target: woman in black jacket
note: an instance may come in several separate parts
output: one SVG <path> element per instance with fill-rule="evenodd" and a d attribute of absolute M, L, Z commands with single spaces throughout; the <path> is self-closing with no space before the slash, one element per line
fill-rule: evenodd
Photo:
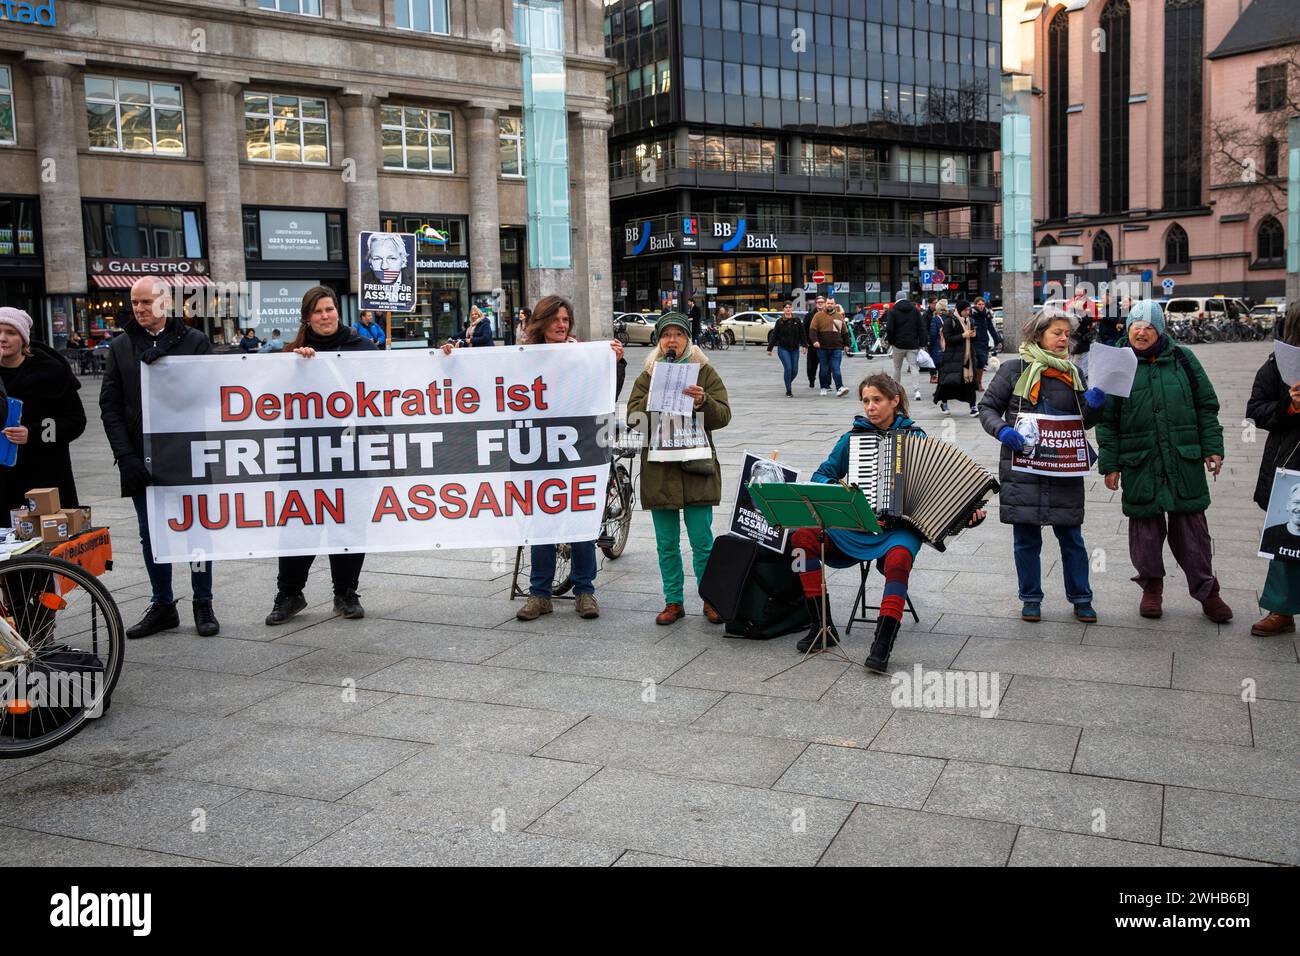
<path fill-rule="evenodd" d="M 87 420 L 78 392 L 80 384 L 68 361 L 45 345 L 30 342 L 31 317 L 19 309 L 0 307 L 0 393 L 23 402 L 19 424 L 3 429 L 6 438 L 18 447 L 14 466 L 0 468 L 0 508 L 5 514 L 0 523 L 8 524 L 8 511 L 23 506 L 28 489 L 44 487 L 58 487 L 61 505 L 71 508 L 79 504 L 70 457 L 70 444 L 84 433 Z"/>
<path fill-rule="evenodd" d="M 304 295 L 301 308 L 301 325 L 297 336 L 284 351 L 310 360 L 320 351 L 367 351 L 376 349 L 375 343 L 354 328 L 341 324 L 336 295 L 331 289 L 319 286 L 311 289 Z M 281 625 L 307 606 L 303 592 L 315 555 L 284 556 L 278 559 L 277 592 L 272 610 L 265 620 L 267 625 Z M 363 619 L 364 613 L 357 594 L 360 574 L 365 557 L 364 553 L 349 552 L 329 554 L 334 597 L 334 613 L 348 619 Z"/>
<path fill-rule="evenodd" d="M 965 299 L 956 303 L 956 313 L 948 316 L 944 321 L 941 332 L 942 361 L 938 369 L 939 384 L 933 398 L 946 413 L 950 399 L 969 403 L 971 417 L 978 415 L 975 375 L 977 360 L 975 341 L 977 331 L 971 317 L 971 306 Z"/>
<path fill-rule="evenodd" d="M 1256 375 L 1245 414 L 1269 434 L 1261 460 L 1254 501 L 1267 512 L 1276 469 L 1300 470 L 1300 384 L 1288 386 L 1281 377 L 1274 355 L 1270 354 Z M 1259 606 L 1269 613 L 1252 627 L 1251 633 L 1256 636 L 1276 636 L 1295 632 L 1294 616 L 1300 612 L 1300 560 L 1271 559 Z M 1300 302 L 1290 306 L 1277 338 L 1289 345 L 1300 346 Z"/>
<path fill-rule="evenodd" d="M 776 323 L 769 337 L 767 352 L 770 356 L 775 348 L 783 366 L 785 393 L 788 397 L 793 397 L 791 385 L 798 371 L 800 351 L 804 338 L 803 323 L 794 314 L 792 302 L 786 301 L 782 315 Z"/>

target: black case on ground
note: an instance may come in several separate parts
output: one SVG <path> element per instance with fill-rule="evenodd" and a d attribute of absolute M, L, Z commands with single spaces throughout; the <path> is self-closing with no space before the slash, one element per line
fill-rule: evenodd
<path fill-rule="evenodd" d="M 729 534 L 716 537 L 699 589 L 702 598 L 713 606 L 725 620 L 727 636 L 754 639 L 769 639 L 809 628 L 811 624 L 799 579 L 791 566 L 791 557 L 760 547 L 755 541 Z"/>

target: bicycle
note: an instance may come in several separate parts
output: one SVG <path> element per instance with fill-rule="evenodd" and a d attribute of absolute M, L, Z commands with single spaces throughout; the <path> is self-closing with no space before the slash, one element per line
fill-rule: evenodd
<path fill-rule="evenodd" d="M 700 344 L 704 347 L 711 350 L 727 350 L 731 344 L 726 334 L 722 332 L 715 326 L 706 326 L 701 335 L 700 340 Z"/>
<path fill-rule="evenodd" d="M 58 558 L 24 552 L 0 562 L 0 759 L 36 755 L 66 742 L 107 709 L 121 671 L 124 654 L 124 628 L 114 599 L 95 576 L 80 566 Z"/>

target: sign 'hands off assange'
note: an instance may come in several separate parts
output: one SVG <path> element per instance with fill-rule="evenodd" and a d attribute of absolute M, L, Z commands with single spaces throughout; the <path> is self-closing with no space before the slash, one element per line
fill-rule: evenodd
<path fill-rule="evenodd" d="M 296 356 L 170 356 L 143 368 L 145 454 L 154 479 L 146 494 L 155 560 L 165 563 L 327 553 L 497 547 L 590 540 L 598 537 L 609 467 L 609 436 L 615 402 L 615 362 L 607 342 L 410 354 L 386 352 L 320 353 L 309 359 Z"/>

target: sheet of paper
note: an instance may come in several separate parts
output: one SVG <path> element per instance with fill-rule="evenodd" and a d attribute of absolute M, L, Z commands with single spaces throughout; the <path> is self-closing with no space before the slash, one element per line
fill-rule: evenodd
<path fill-rule="evenodd" d="M 1274 345 L 1274 352 L 1278 369 L 1282 379 L 1289 387 L 1300 382 L 1300 347 L 1293 346 L 1281 341 L 1276 341 Z"/>
<path fill-rule="evenodd" d="M 690 416 L 694 408 L 694 400 L 683 393 L 684 388 L 697 384 L 700 366 L 694 362 L 681 364 L 665 362 L 656 362 L 653 367 L 652 376 L 647 404 L 647 410 Z"/>
<path fill-rule="evenodd" d="M 1090 386 L 1099 388 L 1108 395 L 1127 398 L 1130 394 L 1137 366 L 1137 356 L 1131 349 L 1108 346 L 1094 343 L 1088 352 L 1088 381 Z"/>

